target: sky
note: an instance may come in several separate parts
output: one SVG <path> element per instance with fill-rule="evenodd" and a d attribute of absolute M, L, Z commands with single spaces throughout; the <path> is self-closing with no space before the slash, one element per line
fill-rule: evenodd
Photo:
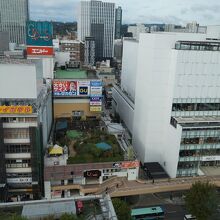
<path fill-rule="evenodd" d="M 184 25 L 189 22 L 196 21 L 201 25 L 213 25 L 220 24 L 220 2 L 217 0 L 150 0 L 103 0 L 109 2 L 114 2 L 117 6 L 121 6 L 123 11 L 123 24 L 146 23 L 168 23 L 175 24 Z M 30 15 L 31 19 L 36 20 L 49 20 L 67 22 L 77 21 L 77 6 L 80 0 L 29 0 L 30 4 Z"/>

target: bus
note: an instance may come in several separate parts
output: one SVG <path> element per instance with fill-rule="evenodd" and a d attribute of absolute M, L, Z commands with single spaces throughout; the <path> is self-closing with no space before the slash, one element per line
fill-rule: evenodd
<path fill-rule="evenodd" d="M 197 219 L 190 214 L 188 214 L 184 216 L 184 220 L 195 220 Z"/>
<path fill-rule="evenodd" d="M 156 206 L 154 207 L 137 208 L 135 208 L 131 210 L 131 214 L 132 220 L 151 220 L 160 219 L 164 219 L 164 211 L 161 206 Z"/>

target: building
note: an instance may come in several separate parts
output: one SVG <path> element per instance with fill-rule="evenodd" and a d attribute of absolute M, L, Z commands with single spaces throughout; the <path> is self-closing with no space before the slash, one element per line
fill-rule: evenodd
<path fill-rule="evenodd" d="M 102 103 L 101 99 L 102 95 L 102 85 L 101 81 L 97 78 L 95 74 L 91 73 L 91 74 L 85 71 L 70 69 L 63 69 L 65 70 L 58 69 L 55 73 L 54 77 L 53 86 L 54 118 L 67 118 L 72 119 L 75 117 L 94 117 L 99 116 L 102 110 Z M 98 97 L 97 103 L 90 102 L 92 96 Z"/>
<path fill-rule="evenodd" d="M 139 24 L 135 25 L 132 25 L 128 26 L 128 31 L 126 32 L 131 33 L 132 33 L 133 37 L 133 38 L 138 39 L 139 39 L 139 37 L 140 33 L 144 33 L 148 32 L 146 30 L 146 28 L 144 24 Z"/>
<path fill-rule="evenodd" d="M 90 1 L 81 1 L 80 3 L 78 23 L 78 39 L 84 42 L 86 37 L 95 37 L 95 53 L 96 61 L 101 61 L 104 59 L 108 59 L 113 57 L 113 45 L 115 29 L 115 4 L 101 1 L 92 0 Z"/>
<path fill-rule="evenodd" d="M 220 76 L 220 42 L 216 40 L 206 40 L 207 36 L 212 39 L 219 39 L 218 27 L 212 27 L 212 32 L 205 34 L 183 33 L 161 33 L 141 34 L 139 41 L 126 39 L 124 42 L 124 52 L 122 70 L 121 85 L 115 85 L 113 89 L 113 106 L 116 112 L 118 113 L 132 135 L 132 142 L 138 156 L 142 163 L 149 162 L 159 162 L 169 175 L 171 177 L 202 175 L 206 166 L 219 166 L 220 162 L 220 143 L 219 139 L 220 127 L 219 120 L 220 108 L 219 104 L 220 98 L 220 83 L 218 79 Z"/>
<path fill-rule="evenodd" d="M 87 66 L 94 66 L 95 64 L 95 38 L 93 37 L 85 37 L 85 41 L 84 56 L 84 65 Z"/>
<path fill-rule="evenodd" d="M 122 59 L 123 49 L 123 40 L 121 39 L 117 39 L 119 40 L 115 40 L 114 43 L 114 58 L 115 58 L 117 62 L 121 63 Z"/>
<path fill-rule="evenodd" d="M 0 40 L 1 38 L 0 43 L 0 52 L 8 51 L 9 49 L 9 33 L 7 32 L 0 32 Z"/>
<path fill-rule="evenodd" d="M 79 68 L 83 65 L 84 59 L 84 44 L 82 42 L 75 40 L 60 40 L 60 51 L 63 52 L 68 52 L 70 53 L 70 57 L 69 61 L 68 66 L 72 68 Z"/>
<path fill-rule="evenodd" d="M 115 39 L 121 39 L 121 34 L 123 33 L 121 33 L 122 17 L 122 9 L 119 5 L 119 7 L 115 9 Z"/>
<path fill-rule="evenodd" d="M 7 201 L 17 201 L 31 199 L 38 199 L 42 197 L 43 193 L 43 150 L 47 145 L 52 123 L 52 95 L 50 86 L 43 83 L 43 74 L 41 69 L 36 64 L 29 60 L 16 60 L 4 59 L 0 61 L 0 147 L 0 183 L 7 185 Z"/>
<path fill-rule="evenodd" d="M 10 41 L 11 42 L 19 44 L 25 44 L 26 42 L 26 22 L 28 21 L 29 17 L 29 5 L 28 0 L 1 0 L 0 3 L 0 12 L 1 10 L 0 17 L 0 32 L 5 31 L 9 33 L 9 37 Z"/>

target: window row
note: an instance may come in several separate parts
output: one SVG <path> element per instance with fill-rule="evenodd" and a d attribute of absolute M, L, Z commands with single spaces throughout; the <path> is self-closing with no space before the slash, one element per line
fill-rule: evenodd
<path fill-rule="evenodd" d="M 182 157 L 198 156 L 211 156 L 220 155 L 220 149 L 202 149 L 200 150 L 183 150 L 179 152 L 179 156 Z"/>
<path fill-rule="evenodd" d="M 29 129 L 27 128 L 21 128 L 17 129 L 15 128 L 12 128 L 8 129 L 4 129 L 4 138 L 11 139 L 29 138 Z"/>
<path fill-rule="evenodd" d="M 6 145 L 6 153 L 30 153 L 31 151 L 31 146 L 29 145 Z"/>
<path fill-rule="evenodd" d="M 194 138 L 184 138 L 181 140 L 181 144 L 209 144 L 220 143 L 220 137 L 196 137 Z"/>
<path fill-rule="evenodd" d="M 173 111 L 220 111 L 220 103 L 173 103 L 172 110 Z"/>

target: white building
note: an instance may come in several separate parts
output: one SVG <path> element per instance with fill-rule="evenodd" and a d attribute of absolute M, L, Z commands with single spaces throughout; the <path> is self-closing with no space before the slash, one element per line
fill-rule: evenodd
<path fill-rule="evenodd" d="M 146 33 L 147 31 L 147 30 L 144 24 L 138 24 L 136 25 L 128 26 L 128 32 L 131 32 L 133 36 L 133 38 L 138 39 L 139 39 L 140 32 L 141 33 Z"/>
<path fill-rule="evenodd" d="M 47 145 L 52 123 L 52 100 L 51 87 L 43 83 L 43 75 L 42 68 L 35 63 L 28 60 L 11 60 L 7 59 L 0 62 L 0 184 L 7 184 L 8 192 L 8 199 L 16 200 L 29 199 L 36 199 L 41 197 L 43 192 L 43 184 L 42 180 L 43 174 L 43 150 Z"/>
<path fill-rule="evenodd" d="M 205 38 L 211 34 L 173 33 L 154 33 L 152 34 L 141 34 L 139 41 L 129 40 L 124 40 L 121 86 L 115 85 L 113 91 L 113 106 L 131 133 L 133 140 L 133 145 L 142 163 L 147 162 L 159 162 L 171 177 L 197 175 L 202 173 L 202 166 L 220 165 L 220 116 L 220 41 L 209 41 Z"/>
<path fill-rule="evenodd" d="M 115 4 L 113 3 L 112 3 L 93 0 L 89 1 L 82 1 L 80 2 L 78 22 L 78 39 L 84 42 L 86 37 L 95 37 L 95 49 L 96 55 L 95 53 L 96 60 L 102 60 L 105 58 L 113 58 L 113 44 L 114 40 L 115 22 Z"/>
<path fill-rule="evenodd" d="M 29 11 L 28 0 L 1 0 L 0 3 L 0 32 L 5 31 L 9 33 L 10 42 L 16 43 L 19 44 L 25 44 L 26 40 L 26 23 L 29 18 Z"/>

